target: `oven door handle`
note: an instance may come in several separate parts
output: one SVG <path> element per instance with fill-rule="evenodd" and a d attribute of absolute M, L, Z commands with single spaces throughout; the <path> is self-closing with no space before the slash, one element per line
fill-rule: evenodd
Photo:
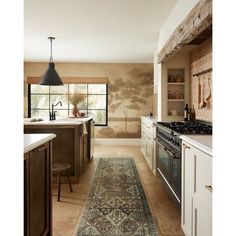
<path fill-rule="evenodd" d="M 182 159 L 180 157 L 176 157 L 172 152 L 170 152 L 164 145 L 163 146 L 157 138 L 154 138 L 154 141 L 158 143 L 173 159 Z"/>
<path fill-rule="evenodd" d="M 167 148 L 161 144 L 159 140 L 156 138 L 154 138 L 155 143 L 156 142 L 166 151 Z"/>

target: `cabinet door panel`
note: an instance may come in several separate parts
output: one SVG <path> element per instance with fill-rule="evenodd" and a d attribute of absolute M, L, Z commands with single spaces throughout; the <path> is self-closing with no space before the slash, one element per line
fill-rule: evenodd
<path fill-rule="evenodd" d="M 194 158 L 193 160 L 194 153 L 192 148 L 188 149 L 184 148 L 182 148 L 182 190 L 181 219 L 182 227 L 184 231 L 187 236 L 192 234 L 192 217 L 193 201 L 192 196 L 193 198 L 194 189 L 193 185 L 194 179 L 193 168 L 194 170 Z M 189 146 L 188 143 L 187 146 Z"/>
<path fill-rule="evenodd" d="M 205 203 L 205 202 L 200 199 L 196 197 L 196 199 L 194 196 L 193 203 L 193 236 L 211 236 L 212 234 L 212 216 L 211 218 L 212 212 L 212 208 L 210 203 L 210 205 Z"/>
<path fill-rule="evenodd" d="M 30 222 L 29 213 L 29 200 L 30 202 L 29 195 L 29 190 L 30 188 L 29 183 L 30 175 L 29 170 L 30 166 L 29 155 L 30 157 L 29 153 L 28 153 L 24 155 L 24 235 L 29 235 L 29 226 Z"/>
<path fill-rule="evenodd" d="M 195 194 L 197 194 L 197 197 L 204 201 L 208 204 L 211 204 L 212 198 L 212 192 L 206 187 L 211 186 L 212 186 L 212 158 L 208 155 L 198 150 L 196 150 L 196 167 L 195 165 L 196 171 L 196 190 Z"/>
<path fill-rule="evenodd" d="M 88 146 L 87 135 L 85 135 L 84 138 L 84 154 L 83 152 L 84 156 L 84 165 L 86 165 L 88 161 L 88 151 L 89 153 Z"/>
<path fill-rule="evenodd" d="M 39 151 L 35 150 L 30 152 L 29 177 L 30 175 L 29 184 L 29 196 L 30 202 L 29 201 L 30 230 L 30 235 L 47 235 L 49 231 L 50 225 L 50 214 L 49 216 L 50 208 L 50 170 L 49 153 L 48 146 L 45 146 L 45 148 Z"/>
<path fill-rule="evenodd" d="M 146 159 L 148 163 L 148 164 L 152 171 L 153 163 L 153 142 L 148 140 L 147 143 L 147 155 Z"/>
<path fill-rule="evenodd" d="M 84 139 L 82 135 L 79 140 L 80 140 L 80 150 L 79 159 L 79 163 L 80 169 L 79 167 L 80 171 L 79 174 L 81 174 L 83 170 L 84 166 Z"/>

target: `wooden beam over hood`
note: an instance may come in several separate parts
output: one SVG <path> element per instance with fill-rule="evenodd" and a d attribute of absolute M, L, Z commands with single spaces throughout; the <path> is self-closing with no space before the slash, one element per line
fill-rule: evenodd
<path fill-rule="evenodd" d="M 200 0 L 178 27 L 176 28 L 161 50 L 158 55 L 158 63 L 164 63 L 167 61 L 185 46 L 191 44 L 196 44 L 196 42 L 201 42 L 202 38 L 202 35 L 205 35 L 206 37 L 211 36 L 212 32 L 212 0 Z M 199 36 L 199 40 L 197 40 L 198 38 Z"/>

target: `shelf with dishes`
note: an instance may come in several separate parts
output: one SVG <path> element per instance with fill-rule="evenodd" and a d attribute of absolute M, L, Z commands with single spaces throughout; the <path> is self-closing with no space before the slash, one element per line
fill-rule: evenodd
<path fill-rule="evenodd" d="M 176 82 L 168 82 L 168 85 L 185 85 L 185 83 L 183 82 L 178 82 L 180 83 Z"/>
<path fill-rule="evenodd" d="M 185 96 L 185 88 L 186 84 L 185 83 L 185 70 L 182 68 L 170 68 L 172 69 L 168 69 L 167 80 L 167 116 L 171 118 L 172 119 L 177 118 L 179 119 L 184 116 Z"/>
<path fill-rule="evenodd" d="M 182 99 L 168 99 L 168 102 L 184 102 L 186 100 Z"/>
<path fill-rule="evenodd" d="M 168 116 L 183 116 L 184 114 L 184 112 L 185 100 L 180 100 L 182 101 L 176 100 L 174 101 L 170 100 L 172 101 L 168 101 Z"/>
<path fill-rule="evenodd" d="M 184 88 L 180 90 L 168 90 L 168 95 L 167 99 L 170 100 L 184 100 L 185 96 L 184 95 Z"/>
<path fill-rule="evenodd" d="M 184 69 L 180 68 L 175 68 L 177 69 L 168 69 L 168 83 L 180 84 L 184 84 L 185 82 L 185 78 L 184 73 L 185 73 Z"/>

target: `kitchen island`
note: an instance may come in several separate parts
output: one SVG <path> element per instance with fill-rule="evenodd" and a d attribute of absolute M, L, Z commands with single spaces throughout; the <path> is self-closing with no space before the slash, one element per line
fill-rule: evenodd
<path fill-rule="evenodd" d="M 92 116 L 85 118 L 67 118 L 50 121 L 46 120 L 40 121 L 35 121 L 36 119 L 28 118 L 24 120 L 24 133 L 54 133 L 57 137 L 53 141 L 52 149 L 53 151 L 53 163 L 67 163 L 71 165 L 71 168 L 69 172 L 72 183 L 79 183 L 79 175 L 81 174 L 87 163 L 92 157 L 92 137 L 93 117 Z M 66 179 L 62 177 L 62 183 L 67 183 Z M 53 182 L 56 183 L 56 177 L 53 177 Z"/>
<path fill-rule="evenodd" d="M 54 134 L 25 134 L 24 137 L 24 235 L 30 236 L 39 235 L 45 235 L 49 236 L 52 235 L 52 207 L 51 184 L 51 172 L 52 144 L 52 140 L 57 136 Z"/>

